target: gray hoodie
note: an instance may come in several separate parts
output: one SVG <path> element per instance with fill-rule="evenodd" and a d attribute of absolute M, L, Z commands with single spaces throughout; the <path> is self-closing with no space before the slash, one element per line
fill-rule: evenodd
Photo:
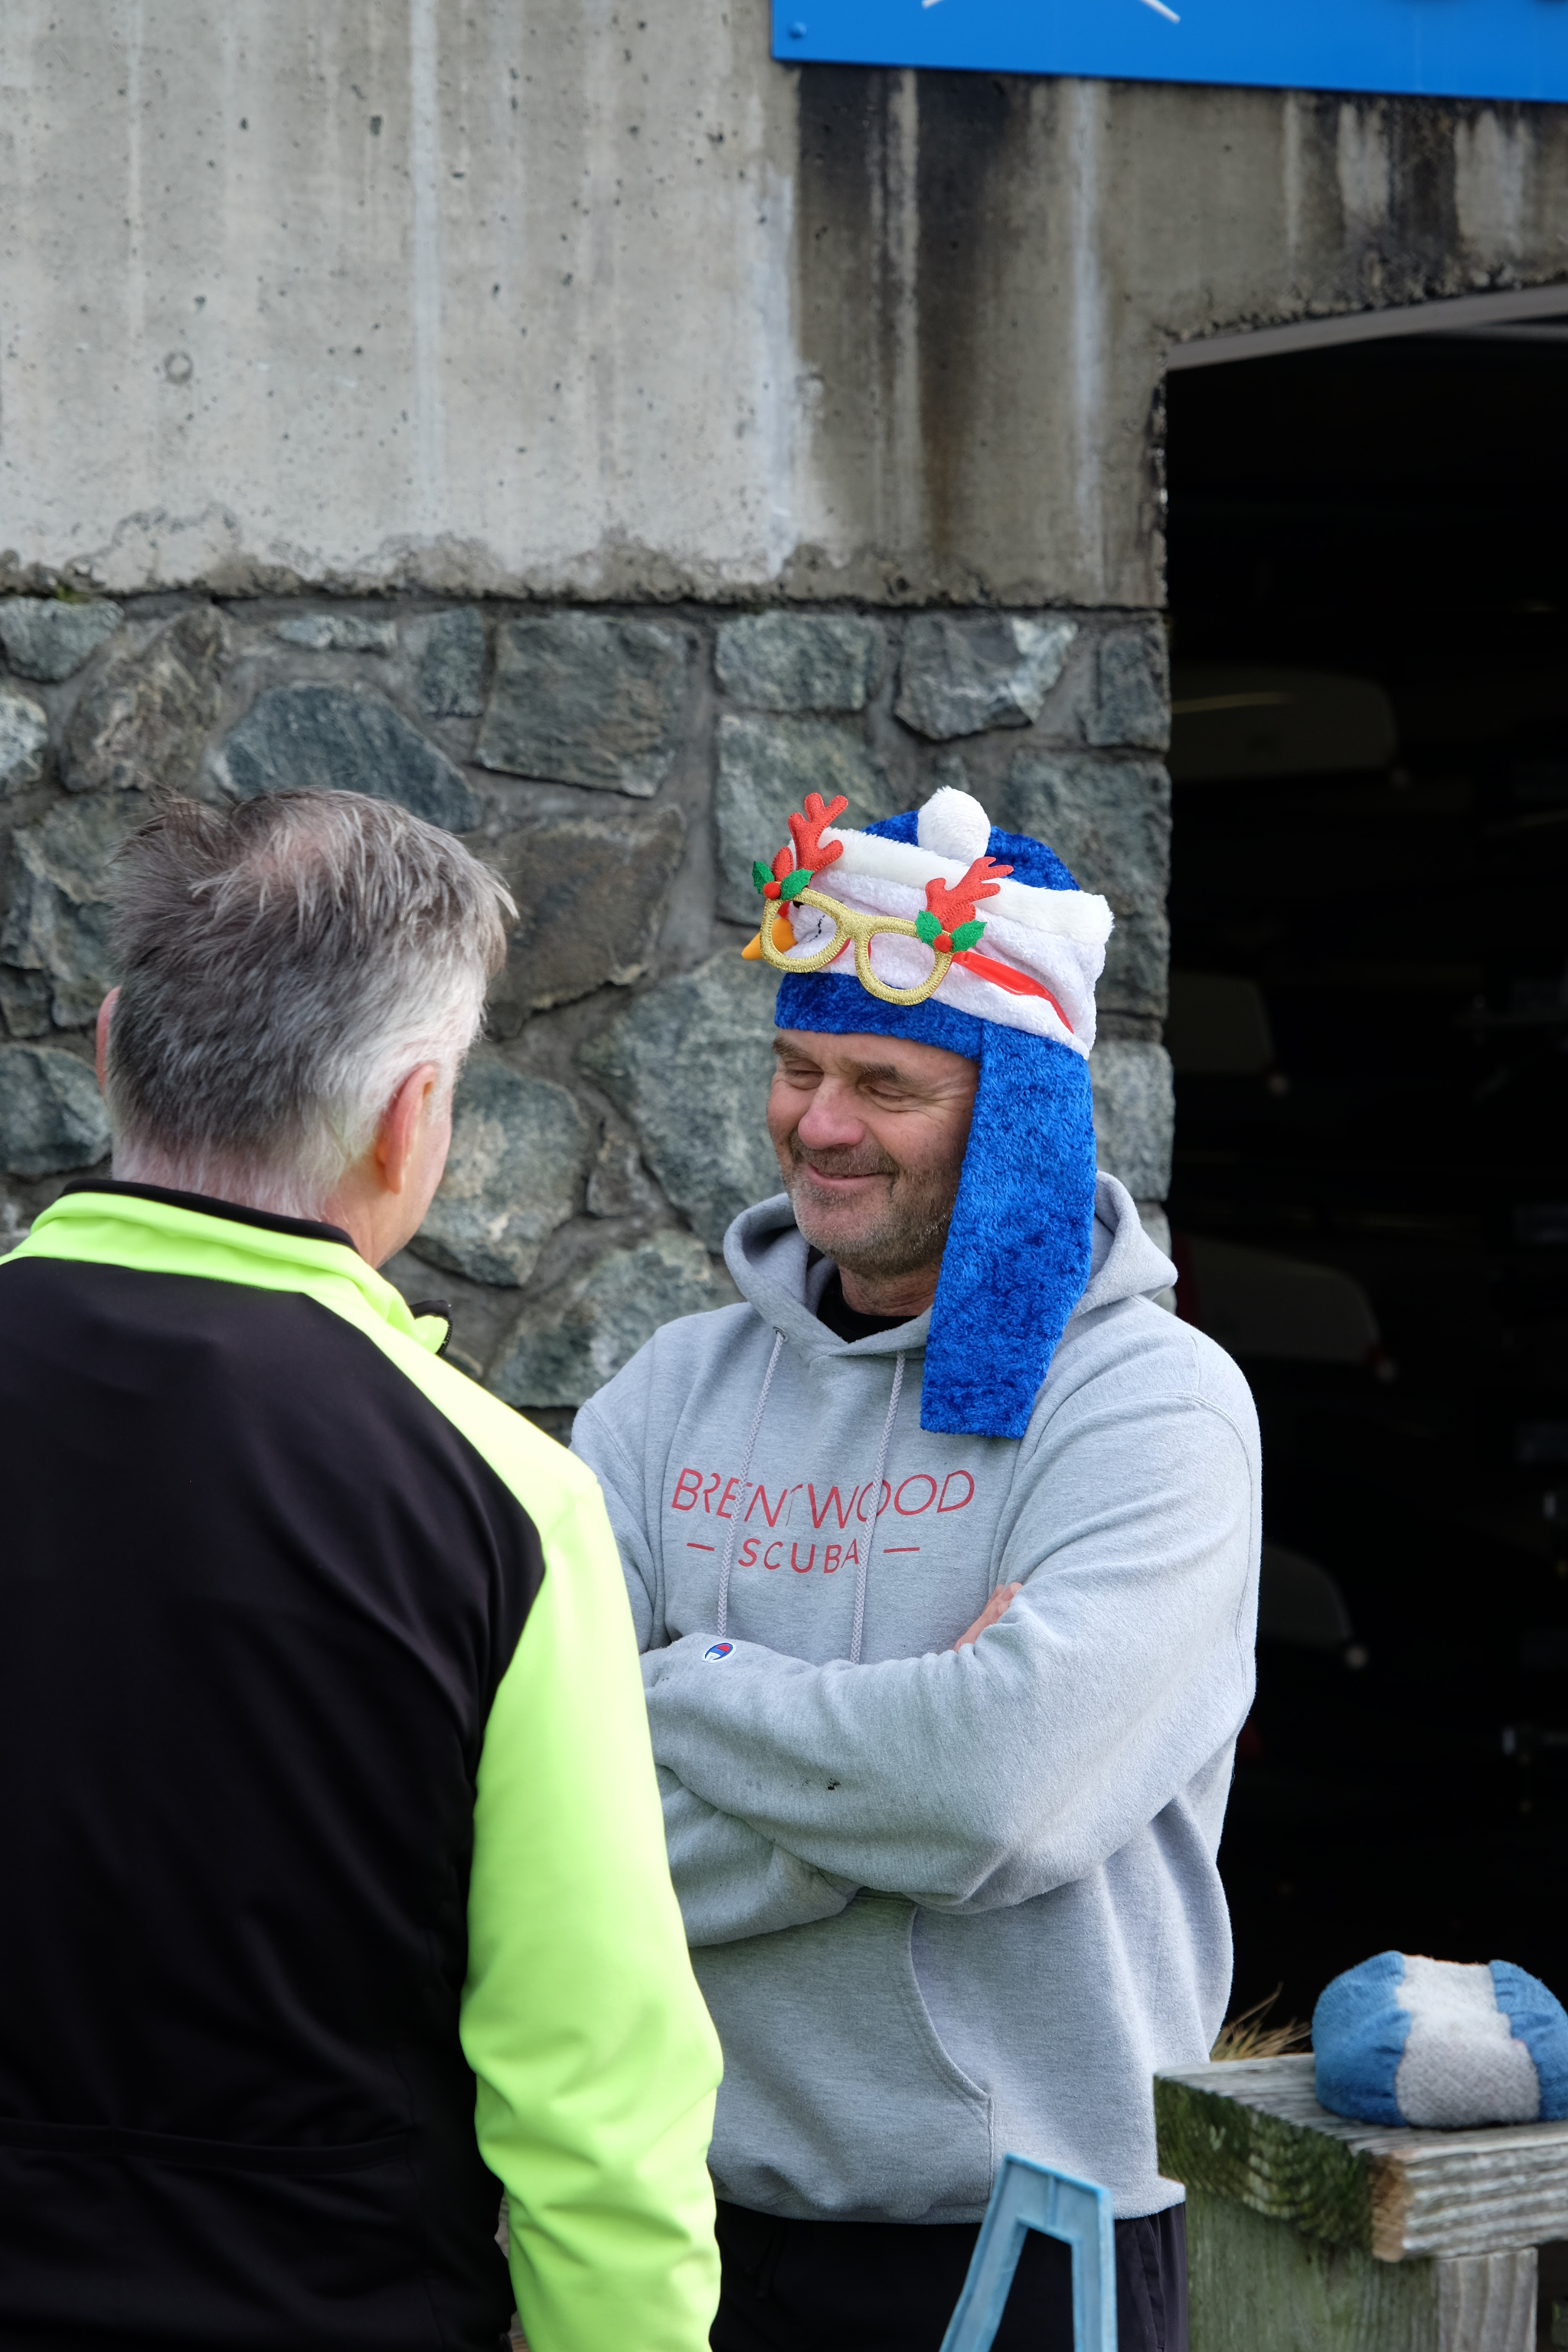
<path fill-rule="evenodd" d="M 729 1230 L 725 1257 L 746 1303 L 669 1324 L 579 1413 L 573 1444 L 601 1479 L 632 1593 L 676 1889 L 726 2063 L 710 2162 L 721 2197 L 784 2216 L 938 2222 L 979 2219 L 1003 2154 L 1020 2151 L 1108 2186 L 1119 2216 L 1155 2212 L 1182 2195 L 1155 2168 L 1151 2074 L 1205 2060 L 1228 1998 L 1232 1943 L 1215 1860 L 1237 1732 L 1251 1704 L 1259 1528 L 1258 1428 L 1247 1384 L 1219 1348 L 1151 1300 L 1174 1277 L 1118 1181 L 1100 1178 L 1093 1276 L 1058 1349 L 1022 1441 L 931 1434 L 920 1429 L 920 1368 L 929 1318 L 847 1345 L 814 1316 L 832 1266 L 805 1245 L 783 1196 L 744 1213 Z M 1025 1584 L 1004 1620 L 961 1653 L 951 1647 L 1000 1583 Z"/>

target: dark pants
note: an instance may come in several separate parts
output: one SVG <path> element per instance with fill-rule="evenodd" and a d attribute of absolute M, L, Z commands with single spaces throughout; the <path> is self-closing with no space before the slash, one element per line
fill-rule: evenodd
<path fill-rule="evenodd" d="M 710 2338 L 714 2352 L 937 2352 L 963 2286 L 978 2233 L 976 2225 L 907 2225 L 782 2220 L 720 2201 L 717 2232 L 722 2263 L 721 2300 Z M 1188 2352 L 1184 2210 L 1178 2206 L 1156 2215 L 1115 2223 L 1118 2352 Z M 1070 2252 L 1065 2244 L 1030 2230 L 994 2344 L 994 2352 L 1072 2352 Z"/>

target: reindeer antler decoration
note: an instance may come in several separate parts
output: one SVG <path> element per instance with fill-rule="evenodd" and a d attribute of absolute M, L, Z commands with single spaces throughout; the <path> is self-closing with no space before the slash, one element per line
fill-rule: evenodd
<path fill-rule="evenodd" d="M 792 813 L 787 820 L 794 847 L 787 844 L 776 853 L 771 870 L 759 860 L 753 863 L 752 882 L 766 898 L 792 901 L 809 887 L 815 873 L 841 856 L 842 843 L 822 844 L 821 833 L 848 809 L 847 797 L 838 795 L 826 805 L 819 793 L 811 793 L 805 797 L 804 813 Z"/>
<path fill-rule="evenodd" d="M 959 955 L 973 949 L 984 933 L 985 924 L 974 917 L 974 907 L 982 900 L 998 896 L 1001 879 L 1012 875 L 1011 866 L 994 863 L 987 854 L 976 858 L 960 881 L 950 887 L 938 877 L 926 885 L 927 908 L 914 919 L 917 935 L 939 953 Z"/>

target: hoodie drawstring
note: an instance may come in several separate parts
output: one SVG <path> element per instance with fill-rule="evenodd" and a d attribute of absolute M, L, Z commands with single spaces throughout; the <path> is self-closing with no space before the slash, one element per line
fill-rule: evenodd
<path fill-rule="evenodd" d="M 777 1332 L 748 1436 L 740 1479 L 740 1492 L 730 1522 L 720 1573 L 717 1610 L 717 1636 L 721 1641 L 726 1636 L 728 1601 L 736 1530 L 746 1511 L 749 1490 L 749 1470 L 766 1402 L 784 1342 L 783 1331 Z"/>
<path fill-rule="evenodd" d="M 871 1550 L 881 1509 L 880 1491 L 904 1376 L 905 1358 L 901 1352 L 896 1360 L 890 1399 L 882 1431 L 870 1492 L 873 1503 L 865 1549 L 858 1565 L 849 1663 L 858 1663 L 862 1645 L 867 1590 Z M 784 1340 L 782 1330 L 775 1338 L 747 1439 L 735 1507 L 731 1516 L 719 1577 L 716 1622 L 717 1639 L 726 1638 L 729 1594 L 737 1528 L 745 1516 L 750 1490 L 749 1469 Z"/>
<path fill-rule="evenodd" d="M 905 1358 L 902 1352 L 897 1357 L 889 1404 L 884 1424 L 871 1488 L 873 1507 L 864 1554 L 858 1566 L 849 1664 L 859 1663 L 862 1643 L 867 1588 L 871 1551 L 881 1507 L 880 1492 L 904 1372 Z"/>

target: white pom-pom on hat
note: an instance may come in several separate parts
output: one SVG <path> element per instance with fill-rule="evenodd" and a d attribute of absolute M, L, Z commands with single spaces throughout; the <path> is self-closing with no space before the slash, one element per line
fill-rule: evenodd
<path fill-rule="evenodd" d="M 981 803 L 971 794 L 951 786 L 941 786 L 920 810 L 918 819 L 918 842 L 921 848 L 942 858 L 955 860 L 966 867 L 987 852 L 991 829 L 990 820 Z"/>

